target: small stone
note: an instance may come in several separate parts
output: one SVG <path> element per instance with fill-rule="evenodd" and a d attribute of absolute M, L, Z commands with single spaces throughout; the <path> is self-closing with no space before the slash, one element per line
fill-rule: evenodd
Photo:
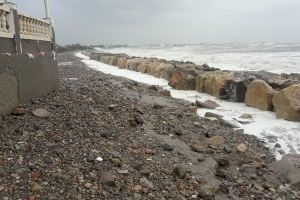
<path fill-rule="evenodd" d="M 101 177 L 101 182 L 109 186 L 116 186 L 115 178 L 113 174 L 109 172 L 105 172 L 107 173 L 103 173 Z"/>
<path fill-rule="evenodd" d="M 148 168 L 143 168 L 141 171 L 140 169 L 140 173 L 143 175 L 148 176 L 152 173 L 151 172 Z"/>
<path fill-rule="evenodd" d="M 153 108 L 156 109 L 160 109 L 164 107 L 160 104 L 154 103 Z"/>
<path fill-rule="evenodd" d="M 122 165 L 122 161 L 120 159 L 116 158 L 111 158 L 110 160 L 113 164 L 115 167 L 121 167 Z"/>
<path fill-rule="evenodd" d="M 75 200 L 82 200 L 82 195 L 81 194 L 77 194 L 75 197 Z"/>
<path fill-rule="evenodd" d="M 137 124 L 142 125 L 144 124 L 144 120 L 141 116 L 137 116 L 136 118 L 135 116 L 135 121 Z"/>
<path fill-rule="evenodd" d="M 217 118 L 222 117 L 224 116 L 220 115 L 210 112 L 206 112 L 204 116 L 206 118 L 214 118 L 219 119 Z"/>
<path fill-rule="evenodd" d="M 95 155 L 93 154 L 88 154 L 87 159 L 88 162 L 93 162 L 95 159 Z"/>
<path fill-rule="evenodd" d="M 116 171 L 120 174 L 124 174 L 123 175 L 129 174 L 129 172 L 126 168 L 125 170 L 120 170 Z"/>
<path fill-rule="evenodd" d="M 140 179 L 140 181 L 141 185 L 149 189 L 153 190 L 154 189 L 154 185 L 153 182 L 150 181 L 146 178 L 144 177 Z"/>
<path fill-rule="evenodd" d="M 162 145 L 164 146 L 162 146 L 165 151 L 173 151 L 174 149 L 174 147 L 166 143 L 164 144 Z"/>
<path fill-rule="evenodd" d="M 150 85 L 152 86 L 149 86 L 148 90 L 149 88 L 149 90 L 158 91 L 158 87 L 154 85 Z"/>
<path fill-rule="evenodd" d="M 208 139 L 207 140 L 207 144 L 208 142 L 209 146 L 215 149 L 224 149 L 224 147 L 225 139 L 221 136 L 214 136 L 212 137 Z"/>
<path fill-rule="evenodd" d="M 190 147 L 191 150 L 198 153 L 202 153 L 206 151 L 206 147 L 204 145 L 195 143 L 196 144 L 191 144 Z"/>
<path fill-rule="evenodd" d="M 248 148 L 247 147 L 244 143 L 240 143 L 242 144 L 239 144 L 236 148 L 239 153 L 245 153 L 246 152 Z"/>
<path fill-rule="evenodd" d="M 171 94 L 169 90 L 159 90 L 158 93 L 159 95 L 169 97 L 171 96 Z"/>
<path fill-rule="evenodd" d="M 32 111 L 32 114 L 37 117 L 44 118 L 49 118 L 51 115 L 52 114 L 45 109 L 39 109 L 41 108 L 37 109 L 36 109 Z"/>
<path fill-rule="evenodd" d="M 32 182 L 31 185 L 31 191 L 35 193 L 37 193 L 41 191 L 42 190 L 42 186 L 40 185 L 36 182 Z"/>
<path fill-rule="evenodd" d="M 19 108 L 14 108 L 12 112 L 13 115 L 23 115 L 27 112 L 26 111 L 23 107 L 17 107 Z"/>
<path fill-rule="evenodd" d="M 205 102 L 201 102 L 197 100 L 195 102 L 197 106 L 197 107 L 202 108 L 212 109 L 216 109 L 216 108 L 221 106 L 215 102 L 211 100 L 206 100 Z"/>
<path fill-rule="evenodd" d="M 85 186 L 88 190 L 89 189 L 93 186 L 92 185 L 91 183 L 85 183 L 84 187 Z"/>
<path fill-rule="evenodd" d="M 229 166 L 229 156 L 219 155 L 221 156 L 217 156 L 213 159 L 215 159 L 219 165 L 224 167 Z"/>
<path fill-rule="evenodd" d="M 232 149 L 227 145 L 225 145 L 224 148 L 225 152 L 230 153 L 232 152 Z"/>
<path fill-rule="evenodd" d="M 254 183 L 254 187 L 258 190 L 260 191 L 264 191 L 264 188 L 260 185 L 256 183 Z"/>
<path fill-rule="evenodd" d="M 182 127 L 178 126 L 176 126 L 174 131 L 175 135 L 181 136 L 182 134 L 183 136 L 183 131 Z"/>
<path fill-rule="evenodd" d="M 246 113 L 242 115 L 238 118 L 245 119 L 251 119 L 254 117 L 250 114 Z"/>
<path fill-rule="evenodd" d="M 176 177 L 183 178 L 181 179 L 185 178 L 187 172 L 186 169 L 180 166 L 178 166 L 174 168 L 173 173 Z"/>
<path fill-rule="evenodd" d="M 110 110 L 114 110 L 118 105 L 116 104 L 112 104 L 108 106 L 109 111 Z"/>
<path fill-rule="evenodd" d="M 282 147 L 281 146 L 279 143 L 276 143 L 274 147 L 278 149 Z"/>
<path fill-rule="evenodd" d="M 206 159 L 204 155 L 200 154 L 197 159 L 199 161 L 197 162 L 202 162 L 206 160 L 204 159 Z"/>
<path fill-rule="evenodd" d="M 142 193 L 143 191 L 143 187 L 140 185 L 136 185 L 133 189 L 134 192 L 138 193 Z"/>

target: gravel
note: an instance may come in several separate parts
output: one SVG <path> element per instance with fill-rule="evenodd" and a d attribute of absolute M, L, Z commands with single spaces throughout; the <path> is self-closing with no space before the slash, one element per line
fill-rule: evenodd
<path fill-rule="evenodd" d="M 114 77 L 86 68 L 79 59 L 72 56 L 72 52 L 58 54 L 58 62 L 72 62 L 72 65 L 59 65 L 60 84 L 59 89 L 46 97 L 37 99 L 26 105 L 21 105 L 10 115 L 0 117 L 0 199 L 14 200 L 41 199 L 55 200 L 62 199 L 197 199 L 299 199 L 299 193 L 280 180 L 269 166 L 274 161 L 274 157 L 261 141 L 252 136 L 242 134 L 216 122 L 198 118 L 195 112 L 197 108 L 189 103 L 158 94 L 158 89 L 122 78 Z M 208 144 L 206 140 L 213 137 L 219 139 L 218 148 Z M 242 152 L 236 150 L 239 144 L 246 145 Z M 190 146 L 201 149 L 201 153 L 191 151 Z M 285 186 L 279 188 L 274 182 Z"/>

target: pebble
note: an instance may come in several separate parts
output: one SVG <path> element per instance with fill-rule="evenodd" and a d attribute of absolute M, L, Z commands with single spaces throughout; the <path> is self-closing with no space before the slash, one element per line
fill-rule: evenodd
<path fill-rule="evenodd" d="M 102 174 L 101 178 L 101 182 L 109 186 L 116 186 L 115 177 L 112 173 L 108 172 L 106 172 Z"/>
<path fill-rule="evenodd" d="M 163 146 L 162 146 L 165 151 L 173 151 L 174 149 L 174 147 L 166 143 L 164 143 Z"/>
<path fill-rule="evenodd" d="M 174 168 L 173 173 L 174 175 L 180 178 L 185 178 L 187 172 L 186 169 L 180 166 L 178 166 Z"/>
<path fill-rule="evenodd" d="M 222 149 L 224 148 L 225 140 L 222 136 L 214 136 L 212 137 L 207 139 L 207 143 L 213 148 L 216 149 Z"/>
<path fill-rule="evenodd" d="M 141 178 L 140 181 L 141 185 L 149 189 L 153 190 L 154 189 L 154 185 L 153 182 L 150 181 L 145 177 Z"/>
<path fill-rule="evenodd" d="M 247 147 L 244 143 L 240 143 L 242 144 L 239 144 L 236 148 L 239 154 L 240 153 L 245 153 L 246 152 L 248 148 Z"/>
<path fill-rule="evenodd" d="M 140 185 L 136 185 L 133 189 L 134 192 L 138 193 L 142 193 L 143 191 L 143 187 Z"/>
<path fill-rule="evenodd" d="M 84 186 L 88 189 L 90 189 L 92 186 L 92 184 L 90 183 L 85 183 Z"/>
<path fill-rule="evenodd" d="M 13 115 L 18 115 L 16 116 L 20 115 L 24 115 L 26 112 L 26 110 L 22 107 L 17 107 L 19 108 L 14 108 L 12 112 Z"/>
<path fill-rule="evenodd" d="M 120 174 L 124 174 L 122 175 L 129 174 L 129 171 L 126 169 L 122 170 L 120 170 L 116 171 Z"/>
<path fill-rule="evenodd" d="M 202 162 L 206 160 L 204 159 L 206 159 L 204 155 L 200 154 L 197 159 L 199 161 L 197 162 Z"/>
<path fill-rule="evenodd" d="M 52 114 L 45 109 L 38 108 L 40 109 L 36 109 L 32 111 L 32 114 L 37 117 L 42 118 L 49 118 L 51 115 Z"/>
<path fill-rule="evenodd" d="M 40 185 L 36 182 L 32 182 L 31 185 L 31 191 L 37 193 L 41 191 L 42 190 L 42 186 Z"/>
<path fill-rule="evenodd" d="M 81 194 L 77 194 L 75 197 L 75 200 L 82 200 L 82 198 L 83 198 Z"/>

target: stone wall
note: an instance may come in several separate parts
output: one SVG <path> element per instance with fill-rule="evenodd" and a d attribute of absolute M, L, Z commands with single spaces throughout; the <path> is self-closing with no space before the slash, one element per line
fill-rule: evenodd
<path fill-rule="evenodd" d="M 204 65 L 200 66 L 190 62 L 167 61 L 162 59 L 130 57 L 124 54 L 117 54 L 101 53 L 91 52 L 91 59 L 99 61 L 108 64 L 131 70 L 149 74 L 159 78 L 164 78 L 169 81 L 169 85 L 176 89 L 183 90 L 196 90 L 200 92 L 207 93 L 218 98 L 229 101 L 238 102 L 246 102 L 246 105 L 263 110 L 271 111 L 275 111 L 278 118 L 282 118 L 293 121 L 300 121 L 300 74 L 275 74 L 263 71 L 255 72 L 234 72 L 217 69 Z"/>
<path fill-rule="evenodd" d="M 41 55 L 36 55 L 32 57 L 32 55 L 28 54 L 19 55 L 15 54 L 10 55 L 6 54 L 0 55 L 0 113 L 3 114 L 10 112 L 11 110 L 19 104 L 27 102 L 34 98 L 43 96 L 48 94 L 57 88 L 58 84 L 58 73 L 57 64 L 52 53 L 49 53 Z"/>

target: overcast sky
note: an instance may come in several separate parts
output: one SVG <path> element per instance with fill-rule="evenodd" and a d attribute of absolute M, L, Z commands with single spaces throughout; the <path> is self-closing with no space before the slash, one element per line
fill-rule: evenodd
<path fill-rule="evenodd" d="M 234 42 L 300 42 L 300 0 L 49 0 L 51 17 L 53 17 L 56 29 L 57 41 L 60 44 L 80 43 L 85 44 L 142 44 L 165 43 L 198 43 L 207 42 L 211 43 Z M 44 0 L 11 0 L 17 3 L 19 9 L 34 16 L 44 16 Z"/>

